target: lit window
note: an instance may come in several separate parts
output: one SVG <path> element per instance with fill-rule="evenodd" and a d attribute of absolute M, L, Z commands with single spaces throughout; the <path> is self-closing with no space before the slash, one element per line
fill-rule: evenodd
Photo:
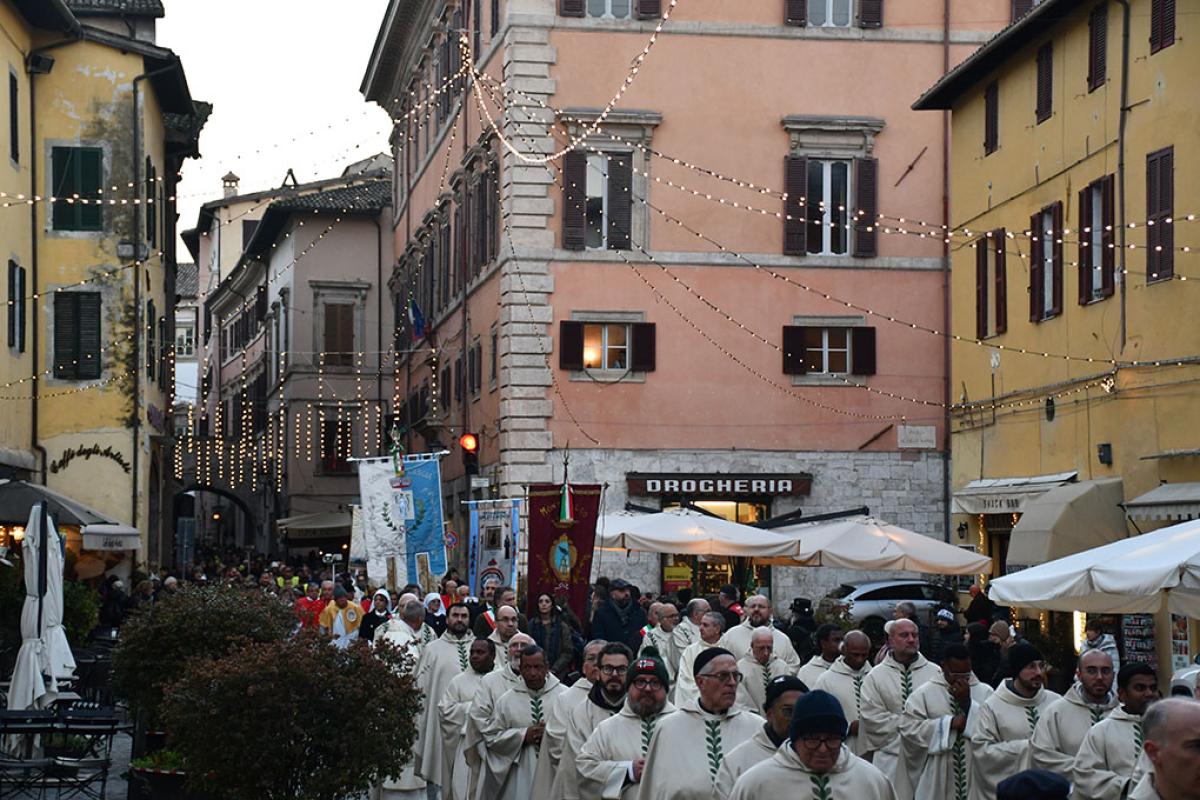
<path fill-rule="evenodd" d="M 850 356 L 851 329 L 847 327 L 810 327 L 805 329 L 805 366 L 808 374 L 849 374 L 851 361 Z"/>
<path fill-rule="evenodd" d="M 852 19 L 852 0 L 808 0 L 808 25 L 815 27 L 849 27 Z"/>
<path fill-rule="evenodd" d="M 811 254 L 846 255 L 849 236 L 848 210 L 850 206 L 849 187 L 851 161 L 808 159 L 808 187 L 806 217 L 808 221 L 807 252 Z"/>
<path fill-rule="evenodd" d="M 632 8 L 632 0 L 588 0 L 587 5 L 588 16 L 595 17 L 623 19 L 631 18 Z"/>
<path fill-rule="evenodd" d="M 583 362 L 585 369 L 606 370 L 624 370 L 628 369 L 629 337 L 629 325 L 614 323 L 586 323 L 584 329 Z"/>

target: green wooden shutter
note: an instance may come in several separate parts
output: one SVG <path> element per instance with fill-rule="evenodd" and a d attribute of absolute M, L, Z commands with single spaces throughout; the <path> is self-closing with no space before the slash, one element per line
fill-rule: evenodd
<path fill-rule="evenodd" d="M 93 379 L 101 377 L 101 295 L 97 292 L 76 292 L 79 299 L 78 312 L 78 329 L 79 379 Z"/>

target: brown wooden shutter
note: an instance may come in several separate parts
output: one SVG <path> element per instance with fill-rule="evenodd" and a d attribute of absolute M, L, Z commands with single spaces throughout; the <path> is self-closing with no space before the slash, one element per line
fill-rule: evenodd
<path fill-rule="evenodd" d="M 585 0 L 559 0 L 559 15 L 569 17 L 585 17 Z"/>
<path fill-rule="evenodd" d="M 660 18 L 662 14 L 661 0 L 637 0 L 637 15 L 638 19 L 646 20 Z"/>
<path fill-rule="evenodd" d="M 1052 206 L 1052 216 L 1053 222 L 1052 263 L 1054 272 L 1052 278 L 1052 298 L 1051 313 L 1057 315 L 1063 312 L 1063 205 L 1060 200 Z"/>
<path fill-rule="evenodd" d="M 1031 234 L 1029 280 L 1029 316 L 1031 321 L 1036 322 L 1041 321 L 1043 304 L 1043 275 L 1044 263 L 1043 248 L 1045 244 L 1040 212 L 1031 216 L 1030 225 Z"/>
<path fill-rule="evenodd" d="M 869 258 L 877 256 L 878 174 L 878 160 L 873 158 L 856 158 L 854 163 L 855 173 L 855 204 L 858 212 L 854 227 L 854 236 L 853 253 L 855 257 Z"/>
<path fill-rule="evenodd" d="M 632 154 L 618 154 L 609 156 L 608 165 L 608 198 L 607 247 L 611 250 L 629 250 L 631 245 L 632 207 Z"/>
<path fill-rule="evenodd" d="M 806 326 L 783 326 L 782 351 L 783 365 L 782 370 L 784 374 L 801 375 L 806 374 L 805 354 L 805 342 Z"/>
<path fill-rule="evenodd" d="M 1051 42 L 1047 42 L 1038 49 L 1037 56 L 1036 118 L 1039 124 L 1052 116 L 1053 80 L 1053 47 Z"/>
<path fill-rule="evenodd" d="M 1034 0 L 1012 0 L 1011 7 L 1011 18 L 1013 22 L 1033 9 Z"/>
<path fill-rule="evenodd" d="M 988 315 L 988 279 L 987 268 L 988 250 L 986 238 L 980 238 L 975 243 L 976 279 L 976 339 L 985 339 L 988 335 L 987 319 Z"/>
<path fill-rule="evenodd" d="M 1150 16 L 1151 20 L 1150 49 L 1152 54 L 1174 43 L 1175 37 L 1175 0 L 1151 0 Z"/>
<path fill-rule="evenodd" d="M 807 0 L 785 0 L 784 4 L 785 8 L 785 24 L 795 26 L 805 26 L 807 22 Z"/>
<path fill-rule="evenodd" d="M 998 95 L 998 82 L 994 81 L 985 88 L 985 126 L 984 149 L 986 155 L 995 151 L 998 146 L 999 120 Z"/>
<path fill-rule="evenodd" d="M 1088 88 L 1090 92 L 1105 84 L 1106 77 L 1107 35 L 1107 6 L 1103 4 L 1093 9 L 1089 16 Z"/>
<path fill-rule="evenodd" d="M 1079 250 L 1078 273 L 1078 305 L 1085 305 L 1091 302 L 1092 296 L 1092 245 L 1093 237 L 1099 236 L 1099 232 L 1094 230 L 1088 231 L 1092 223 L 1093 209 L 1091 199 L 1091 186 L 1085 186 L 1079 193 L 1079 224 L 1078 228 Z"/>
<path fill-rule="evenodd" d="M 580 371 L 584 368 L 583 352 L 584 348 L 584 323 L 575 321 L 561 321 L 559 333 L 559 366 L 561 370 Z"/>
<path fill-rule="evenodd" d="M 1007 291 L 1006 268 L 1006 230 L 1002 228 L 993 232 L 993 244 L 995 263 L 995 333 L 1000 334 L 1005 333 L 1007 329 Z"/>
<path fill-rule="evenodd" d="M 801 156 L 788 155 L 785 160 L 785 190 L 787 197 L 784 203 L 784 255 L 802 256 L 806 254 L 807 248 L 806 194 L 807 190 L 807 159 Z"/>
<path fill-rule="evenodd" d="M 587 159 L 586 154 L 580 151 L 572 151 L 565 154 L 562 161 L 563 189 L 563 220 L 562 247 L 567 250 L 583 251 L 586 246 L 586 181 Z"/>
<path fill-rule="evenodd" d="M 631 340 L 632 350 L 630 360 L 631 370 L 635 372 L 647 372 L 656 370 L 656 323 L 633 323 L 631 327 Z"/>
<path fill-rule="evenodd" d="M 1160 153 L 1158 161 L 1158 215 L 1155 226 L 1158 230 L 1157 238 L 1162 251 L 1158 253 L 1160 277 L 1174 277 L 1173 172 L 1173 148 L 1167 148 Z"/>
<path fill-rule="evenodd" d="M 83 379 L 93 379 L 101 377 L 101 295 L 97 292 L 78 293 L 79 302 L 78 311 L 79 361 L 79 369 L 78 378 Z"/>
<path fill-rule="evenodd" d="M 1101 276 L 1102 280 L 1101 292 L 1103 297 L 1111 297 L 1115 290 L 1115 240 L 1114 175 L 1108 175 L 1103 179 L 1102 190 L 1103 205 L 1101 217 L 1103 228 L 1101 236 L 1103 255 Z"/>
<path fill-rule="evenodd" d="M 859 0 L 859 28 L 881 28 L 883 23 L 883 0 Z"/>
<path fill-rule="evenodd" d="M 876 329 L 872 327 L 852 327 L 851 332 L 851 375 L 876 375 Z"/>

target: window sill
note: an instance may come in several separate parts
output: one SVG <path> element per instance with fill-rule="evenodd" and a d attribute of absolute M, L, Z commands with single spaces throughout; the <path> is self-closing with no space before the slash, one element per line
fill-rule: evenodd
<path fill-rule="evenodd" d="M 1157 277 L 1151 277 L 1147 276 L 1147 285 L 1164 284 L 1170 284 L 1174 279 L 1174 274 L 1173 272 L 1166 274 Z"/>
<path fill-rule="evenodd" d="M 866 386 L 865 376 L 837 375 L 818 373 L 819 374 L 791 375 L 791 386 L 800 386 L 835 387 L 850 388 L 861 388 Z"/>
<path fill-rule="evenodd" d="M 586 369 L 581 371 L 571 371 L 570 378 L 571 382 L 584 382 L 608 384 L 625 383 L 646 383 L 646 373 L 626 370 L 600 370 Z"/>

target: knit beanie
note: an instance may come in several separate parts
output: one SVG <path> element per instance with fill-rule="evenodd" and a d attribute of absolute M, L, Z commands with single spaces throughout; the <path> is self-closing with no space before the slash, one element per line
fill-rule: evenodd
<path fill-rule="evenodd" d="M 822 690 L 813 690 L 803 695 L 795 704 L 789 728 L 789 738 L 795 741 L 807 735 L 822 733 L 834 734 L 845 737 L 848 727 L 846 717 L 838 700 L 832 695 Z"/>
<path fill-rule="evenodd" d="M 1040 651 L 1033 645 L 1027 642 L 1023 642 L 1014 645 L 1009 649 L 1008 654 L 1009 667 L 1012 675 L 1016 675 L 1032 662 L 1044 660 Z"/>
<path fill-rule="evenodd" d="M 1068 780 L 1054 773 L 1039 769 L 1029 769 L 1007 778 L 999 783 L 997 796 L 998 800 L 1067 800 L 1072 787 Z"/>
<path fill-rule="evenodd" d="M 670 687 L 670 677 L 665 664 L 657 655 L 643 654 L 643 656 L 636 659 L 630 666 L 627 676 L 627 688 L 631 686 L 637 677 L 644 676 L 650 676 L 658 678 L 664 688 L 669 691 Z M 654 648 L 646 648 L 651 651 Z"/>

